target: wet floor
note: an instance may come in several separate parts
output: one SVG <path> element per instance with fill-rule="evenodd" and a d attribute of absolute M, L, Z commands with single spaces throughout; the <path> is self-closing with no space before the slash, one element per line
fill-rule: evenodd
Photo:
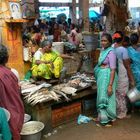
<path fill-rule="evenodd" d="M 131 115 L 131 118 L 129 118 L 121 120 L 117 120 L 112 127 L 107 128 L 103 127 L 97 127 L 93 121 L 89 122 L 88 124 L 84 124 L 78 125 L 76 121 L 71 122 L 60 126 L 54 129 L 52 134 L 51 132 L 49 137 L 46 133 L 46 136 L 45 134 L 42 140 L 140 140 L 140 112 L 138 111 L 137 111 Z"/>

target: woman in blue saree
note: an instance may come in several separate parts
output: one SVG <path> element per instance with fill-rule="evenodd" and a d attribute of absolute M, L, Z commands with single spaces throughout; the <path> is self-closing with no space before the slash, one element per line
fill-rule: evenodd
<path fill-rule="evenodd" d="M 133 73 L 136 86 L 136 87 L 140 92 L 140 47 L 138 47 L 139 36 L 135 33 L 133 33 L 132 35 L 131 33 L 130 39 L 131 45 L 128 49 L 128 54 L 131 60 L 131 68 Z"/>
<path fill-rule="evenodd" d="M 106 126 L 110 126 L 112 125 L 112 121 L 116 119 L 116 98 L 115 94 L 117 82 L 116 69 L 116 56 L 114 52 L 114 50 L 111 46 L 112 42 L 112 38 L 111 35 L 106 33 L 102 35 L 101 40 L 102 51 L 101 51 L 98 63 L 94 69 L 94 73 L 97 83 L 97 103 L 96 101 L 98 116 L 96 122 L 99 126 L 99 124 Z"/>

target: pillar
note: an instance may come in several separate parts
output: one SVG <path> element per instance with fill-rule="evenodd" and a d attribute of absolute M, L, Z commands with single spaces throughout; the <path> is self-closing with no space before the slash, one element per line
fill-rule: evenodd
<path fill-rule="evenodd" d="M 79 0 L 79 18 L 82 19 L 83 19 L 83 24 L 84 28 L 83 26 L 84 31 L 89 31 L 89 1 L 87 0 Z"/>
<path fill-rule="evenodd" d="M 70 6 L 70 18 L 72 19 L 72 23 L 77 24 L 76 13 L 76 0 L 72 0 L 72 6 Z"/>
<path fill-rule="evenodd" d="M 9 53 L 9 59 L 7 65 L 8 67 L 15 68 L 19 73 L 21 78 L 22 77 L 24 76 L 24 66 L 23 55 L 22 38 L 21 29 L 22 31 L 22 19 L 18 19 L 12 20 L 10 18 L 11 16 L 9 8 L 9 1 L 7 0 L 1 0 L 0 7 L 0 13 L 1 11 L 0 18 L 0 43 L 8 47 Z"/>

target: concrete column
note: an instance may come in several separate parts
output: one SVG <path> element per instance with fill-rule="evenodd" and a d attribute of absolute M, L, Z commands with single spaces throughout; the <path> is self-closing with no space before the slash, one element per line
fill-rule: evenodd
<path fill-rule="evenodd" d="M 72 19 L 72 23 L 77 24 L 76 13 L 76 0 L 72 0 L 72 6 L 70 8 L 70 18 Z"/>
<path fill-rule="evenodd" d="M 84 29 L 83 27 L 84 31 L 89 31 L 89 1 L 87 0 L 79 0 L 79 18 L 82 19 L 83 19 L 83 23 Z"/>

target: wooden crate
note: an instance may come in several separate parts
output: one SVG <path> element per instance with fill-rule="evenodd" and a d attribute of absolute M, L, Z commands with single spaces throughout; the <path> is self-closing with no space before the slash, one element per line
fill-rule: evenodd
<path fill-rule="evenodd" d="M 77 118 L 81 112 L 81 102 L 75 102 L 77 103 L 73 103 L 63 106 L 60 107 L 52 110 L 52 126 L 55 127 L 67 122 L 68 122 Z"/>
<path fill-rule="evenodd" d="M 64 107 L 63 110 L 64 108 L 64 113 L 65 115 L 64 116 L 66 121 L 67 121 L 77 118 L 77 117 L 81 112 L 81 104 L 79 101 L 78 103 L 74 103 L 70 105 Z"/>
<path fill-rule="evenodd" d="M 61 108 L 59 108 L 52 111 L 52 126 L 54 127 L 59 125 L 63 123 L 64 120 L 65 122 L 64 118 L 64 114 L 63 107 Z"/>

